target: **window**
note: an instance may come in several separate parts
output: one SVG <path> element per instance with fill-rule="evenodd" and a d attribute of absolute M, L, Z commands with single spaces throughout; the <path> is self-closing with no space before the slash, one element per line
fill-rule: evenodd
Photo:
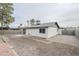
<path fill-rule="evenodd" d="M 40 28 L 39 31 L 39 33 L 45 33 L 45 28 Z"/>

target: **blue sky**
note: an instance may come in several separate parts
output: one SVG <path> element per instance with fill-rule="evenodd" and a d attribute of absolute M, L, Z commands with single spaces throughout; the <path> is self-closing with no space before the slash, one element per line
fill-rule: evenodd
<path fill-rule="evenodd" d="M 31 19 L 34 18 L 36 20 L 41 20 L 42 24 L 44 22 L 52 22 L 57 21 L 59 25 L 64 27 L 69 26 L 78 26 L 79 24 L 79 4 L 75 3 L 77 4 L 70 4 L 72 3 L 66 4 L 60 4 L 56 3 L 58 4 L 52 3 L 53 4 L 49 3 L 45 3 L 47 4 L 41 3 L 34 3 L 36 4 L 32 3 L 18 3 L 14 4 L 14 10 L 15 8 L 13 16 L 15 17 L 15 22 L 10 25 L 11 27 L 15 27 L 19 25 L 20 24 L 27 24 L 27 22 L 26 21 Z"/>

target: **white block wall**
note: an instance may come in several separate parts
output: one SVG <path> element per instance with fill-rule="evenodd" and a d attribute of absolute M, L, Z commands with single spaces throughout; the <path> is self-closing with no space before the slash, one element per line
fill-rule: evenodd
<path fill-rule="evenodd" d="M 79 36 L 79 29 L 75 30 L 75 34 L 78 38 Z"/>
<path fill-rule="evenodd" d="M 58 34 L 62 35 L 60 34 L 62 34 L 62 30 L 64 29 L 58 29 Z"/>

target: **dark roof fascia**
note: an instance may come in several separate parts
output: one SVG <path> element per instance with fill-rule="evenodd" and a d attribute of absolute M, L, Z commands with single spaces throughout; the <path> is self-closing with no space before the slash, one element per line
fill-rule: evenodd
<path fill-rule="evenodd" d="M 59 29 L 60 27 L 56 21 L 55 24 L 56 24 Z"/>

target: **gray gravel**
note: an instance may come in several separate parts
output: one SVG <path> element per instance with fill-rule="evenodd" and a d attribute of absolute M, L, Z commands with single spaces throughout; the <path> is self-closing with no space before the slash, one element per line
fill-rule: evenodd
<path fill-rule="evenodd" d="M 18 55 L 23 56 L 74 56 L 72 55 L 77 56 L 79 56 L 79 48 L 68 44 L 66 44 L 59 42 L 53 41 L 51 42 L 50 41 L 52 40 L 46 40 L 42 38 L 32 37 L 26 36 L 22 36 L 16 35 L 18 36 L 12 35 L 6 35 L 5 37 L 9 38 L 5 40 L 9 43 L 10 47 L 11 45 L 11 49 L 12 47 Z M 50 43 L 43 43 L 45 42 L 49 42 L 50 42 Z M 44 42 L 43 42 L 41 41 L 43 40 Z M 39 40 L 40 38 L 41 40 Z"/>

